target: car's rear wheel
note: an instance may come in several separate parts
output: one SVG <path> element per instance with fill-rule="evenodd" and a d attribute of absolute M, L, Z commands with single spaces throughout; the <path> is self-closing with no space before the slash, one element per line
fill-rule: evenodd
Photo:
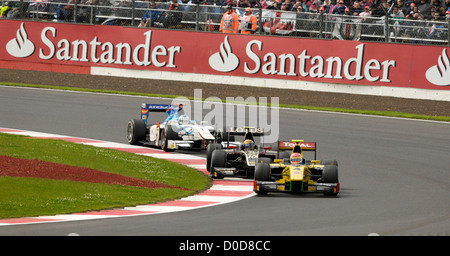
<path fill-rule="evenodd" d="M 166 125 L 165 130 L 166 138 L 169 140 L 178 140 L 182 139 L 178 136 L 178 128 L 174 125 Z"/>
<path fill-rule="evenodd" d="M 134 145 L 139 144 L 139 141 L 145 140 L 146 136 L 146 125 L 144 120 L 140 119 L 133 119 L 129 121 L 127 125 L 127 140 L 129 143 Z"/>

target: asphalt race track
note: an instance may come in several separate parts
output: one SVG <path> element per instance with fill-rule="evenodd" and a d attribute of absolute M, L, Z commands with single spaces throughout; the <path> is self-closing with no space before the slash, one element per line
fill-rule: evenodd
<path fill-rule="evenodd" d="M 279 109 L 280 140 L 301 139 L 318 142 L 318 159 L 338 159 L 341 193 L 336 197 L 326 197 L 321 194 L 270 194 L 266 196 L 257 196 L 227 204 L 187 211 L 145 216 L 57 223 L 4 226 L 0 228 L 0 235 L 54 235 L 63 236 L 75 233 L 82 236 L 97 235 L 162 235 L 199 236 L 216 235 L 231 236 L 328 235 L 338 236 L 345 235 L 365 236 L 370 234 L 389 235 L 450 235 L 450 157 L 450 123 L 436 122 L 295 110 Z M 0 87 L 0 127 L 28 130 L 125 143 L 126 124 L 129 119 L 139 117 L 141 103 L 168 103 L 172 100 L 135 97 L 4 87 Z M 160 121 L 165 117 L 161 114 L 156 114 Z"/>

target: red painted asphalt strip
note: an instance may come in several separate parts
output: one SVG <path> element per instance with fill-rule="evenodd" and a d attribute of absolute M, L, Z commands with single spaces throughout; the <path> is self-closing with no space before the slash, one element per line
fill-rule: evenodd
<path fill-rule="evenodd" d="M 191 201 L 175 200 L 177 201 L 173 201 L 163 202 L 155 204 L 151 204 L 150 206 L 169 206 L 188 207 L 197 207 L 209 205 L 217 203 L 218 202 L 204 201 Z"/>
<path fill-rule="evenodd" d="M 166 159 L 166 160 L 181 164 L 186 165 L 197 165 L 206 164 L 206 159 Z"/>
<path fill-rule="evenodd" d="M 61 140 L 74 143 L 101 143 L 103 142 L 95 140 L 79 138 L 67 137 L 33 137 L 31 138 L 40 139 L 50 139 Z"/>
<path fill-rule="evenodd" d="M 99 215 L 118 216 L 124 216 L 133 215 L 146 214 L 155 213 L 158 211 L 142 211 L 128 210 L 118 209 L 116 210 L 108 210 L 96 211 L 81 213 L 76 213 L 76 215 Z"/>
<path fill-rule="evenodd" d="M 15 218 L 11 219 L 1 219 L 1 221 L 0 223 L 13 224 L 21 224 L 43 222 L 48 222 L 63 221 L 63 219 L 60 220 L 56 219 L 43 219 L 25 218 Z"/>
<path fill-rule="evenodd" d="M 109 148 L 112 149 L 120 151 L 124 151 L 129 153 L 142 154 L 168 154 L 168 153 L 161 150 L 154 149 L 148 148 L 122 148 L 113 147 Z"/>
<path fill-rule="evenodd" d="M 253 191 L 237 191 L 219 190 L 207 190 L 196 195 L 219 196 L 237 197 L 241 197 L 249 195 L 253 193 Z"/>

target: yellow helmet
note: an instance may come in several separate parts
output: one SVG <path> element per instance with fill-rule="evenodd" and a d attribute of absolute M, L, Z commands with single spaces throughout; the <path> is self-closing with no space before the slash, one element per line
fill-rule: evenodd
<path fill-rule="evenodd" d="M 248 139 L 246 139 L 243 144 L 243 148 L 246 150 L 255 148 L 254 147 L 254 142 L 252 140 Z"/>

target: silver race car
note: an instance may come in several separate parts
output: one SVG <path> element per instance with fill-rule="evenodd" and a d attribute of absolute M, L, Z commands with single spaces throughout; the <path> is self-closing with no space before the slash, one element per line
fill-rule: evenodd
<path fill-rule="evenodd" d="M 183 104 L 147 104 L 143 103 L 141 109 L 141 119 L 130 119 L 127 125 L 127 139 L 130 144 L 135 144 L 150 145 L 158 147 L 166 151 L 170 151 L 178 149 L 205 149 L 207 145 L 217 140 L 214 135 L 216 132 L 214 127 L 203 122 L 199 124 L 195 120 L 191 120 L 185 115 L 178 115 L 183 108 Z M 157 122 L 150 124 L 149 115 L 150 112 L 167 112 L 168 117 L 162 122 Z"/>

